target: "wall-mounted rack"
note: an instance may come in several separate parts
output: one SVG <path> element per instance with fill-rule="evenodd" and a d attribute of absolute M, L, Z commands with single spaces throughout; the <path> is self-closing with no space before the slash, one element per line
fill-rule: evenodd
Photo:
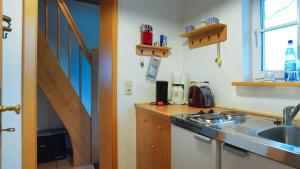
<path fill-rule="evenodd" d="M 171 48 L 167 47 L 154 46 L 138 44 L 137 46 L 136 44 L 136 54 L 140 56 L 150 56 L 163 57 L 167 57 L 171 54 L 170 53 Z"/>
<path fill-rule="evenodd" d="M 180 35 L 180 36 L 184 38 L 188 38 L 188 40 L 189 48 L 191 49 L 195 48 L 209 45 L 217 43 L 226 41 L 227 37 L 227 26 L 226 24 L 216 23 L 212 23 L 214 24 L 210 24 L 203 26 L 202 26 L 190 32 L 184 33 Z"/>

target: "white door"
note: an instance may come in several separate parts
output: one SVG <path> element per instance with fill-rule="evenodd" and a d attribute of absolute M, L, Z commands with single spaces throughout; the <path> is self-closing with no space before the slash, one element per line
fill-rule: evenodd
<path fill-rule="evenodd" d="M 2 70 L 1 106 L 15 106 L 21 104 L 22 82 L 22 23 L 23 1 L 21 0 L 0 0 L 0 2 L 2 1 L 2 11 L 1 15 L 3 14 L 11 18 L 11 24 L 12 32 L 7 34 L 7 39 L 2 39 L 1 36 L 2 44 L 2 60 Z M 22 169 L 22 123 L 21 114 L 17 114 L 13 111 L 2 111 L 1 114 L 1 129 L 13 128 L 15 131 L 1 131 L 1 169 Z M 4 21 L 2 25 L 7 25 Z"/>
<path fill-rule="evenodd" d="M 296 169 L 294 168 L 286 165 L 272 160 L 255 154 L 239 148 L 226 144 L 222 144 L 221 155 L 221 169 Z"/>
<path fill-rule="evenodd" d="M 219 162 L 218 164 L 219 156 L 218 150 L 219 148 L 219 143 L 216 141 L 207 137 L 199 135 L 195 133 L 185 129 L 172 125 L 171 130 L 171 168 L 174 169 L 219 169 Z"/>

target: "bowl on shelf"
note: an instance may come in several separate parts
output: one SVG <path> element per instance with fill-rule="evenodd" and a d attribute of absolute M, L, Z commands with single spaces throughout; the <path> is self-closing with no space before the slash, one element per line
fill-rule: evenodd
<path fill-rule="evenodd" d="M 195 27 L 194 25 L 189 25 L 185 26 L 185 32 L 187 33 L 192 31 L 196 28 Z"/>

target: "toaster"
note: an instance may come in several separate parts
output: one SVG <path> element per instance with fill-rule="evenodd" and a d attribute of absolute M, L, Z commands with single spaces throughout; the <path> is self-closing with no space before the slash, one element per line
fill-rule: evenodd
<path fill-rule="evenodd" d="M 210 108 L 215 106 L 213 95 L 211 89 L 210 90 L 209 86 L 198 86 L 194 85 L 189 88 L 188 99 L 188 105 L 193 107 L 200 108 Z"/>

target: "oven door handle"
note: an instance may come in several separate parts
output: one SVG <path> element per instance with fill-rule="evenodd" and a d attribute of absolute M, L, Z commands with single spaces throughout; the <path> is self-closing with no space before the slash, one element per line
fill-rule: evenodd
<path fill-rule="evenodd" d="M 194 137 L 196 139 L 203 142 L 210 144 L 212 140 L 212 139 L 201 135 L 195 134 Z"/>
<path fill-rule="evenodd" d="M 242 157 L 246 157 L 248 152 L 249 151 L 233 146 L 226 143 L 223 145 L 223 149 L 229 152 Z"/>

